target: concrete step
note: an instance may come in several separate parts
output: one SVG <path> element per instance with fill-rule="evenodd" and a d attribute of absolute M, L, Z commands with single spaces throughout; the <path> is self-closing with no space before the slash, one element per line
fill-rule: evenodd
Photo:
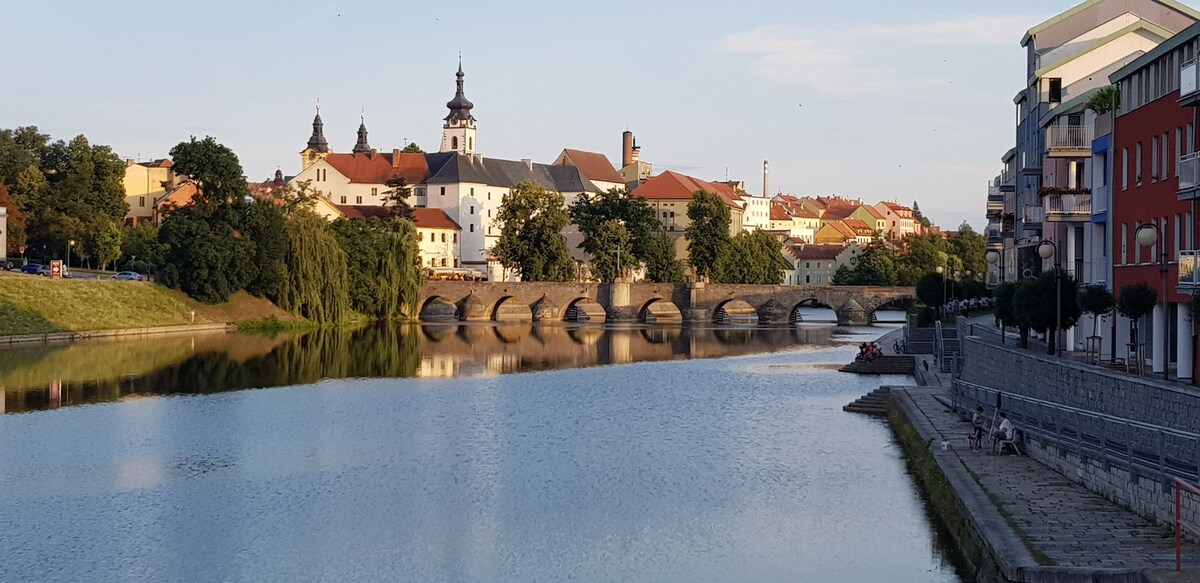
<path fill-rule="evenodd" d="M 889 391 L 888 387 L 880 387 L 867 394 L 851 403 L 844 406 L 843 410 L 848 412 L 861 413 L 876 416 L 885 416 L 887 412 Z"/>

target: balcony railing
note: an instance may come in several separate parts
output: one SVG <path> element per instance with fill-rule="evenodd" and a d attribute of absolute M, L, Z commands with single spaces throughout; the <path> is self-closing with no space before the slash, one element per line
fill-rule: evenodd
<path fill-rule="evenodd" d="M 1045 219 L 1045 209 L 1041 206 L 1027 206 L 1022 209 L 1022 223 L 1026 228 L 1035 227 L 1040 228 Z"/>
<path fill-rule="evenodd" d="M 1065 151 L 1080 151 L 1085 150 L 1090 152 L 1094 132 L 1092 126 L 1074 125 L 1059 125 L 1046 127 L 1046 140 L 1047 150 L 1051 153 Z"/>
<path fill-rule="evenodd" d="M 1200 152 L 1196 152 L 1180 157 L 1177 168 L 1178 178 L 1178 190 L 1181 192 L 1189 191 L 1195 189 L 1200 182 Z"/>
<path fill-rule="evenodd" d="M 1056 194 L 1044 197 L 1043 202 L 1045 210 L 1046 220 L 1090 220 L 1091 212 L 1091 194 Z"/>
<path fill-rule="evenodd" d="M 1192 288 L 1193 290 L 1200 286 L 1200 270 L 1197 269 L 1198 265 L 1198 256 L 1200 256 L 1200 251 L 1194 250 L 1181 250 L 1179 253 L 1178 270 L 1178 286 L 1181 288 Z"/>

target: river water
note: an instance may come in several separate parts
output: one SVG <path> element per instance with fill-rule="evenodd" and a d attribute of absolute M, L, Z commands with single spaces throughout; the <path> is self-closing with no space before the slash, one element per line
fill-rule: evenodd
<path fill-rule="evenodd" d="M 0 581 L 336 581 L 833 581 L 958 582 L 886 425 L 877 419 L 841 412 L 841 406 L 882 383 L 910 383 L 906 378 L 862 377 L 836 372 L 834 365 L 852 360 L 856 344 L 885 330 L 822 327 L 714 329 L 451 325 L 393 326 L 272 336 L 204 335 L 0 350 L 0 377 L 6 412 L 0 423 Z"/>

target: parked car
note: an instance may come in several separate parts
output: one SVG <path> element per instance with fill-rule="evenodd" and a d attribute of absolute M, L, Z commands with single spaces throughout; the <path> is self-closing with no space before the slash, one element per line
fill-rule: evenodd
<path fill-rule="evenodd" d="M 21 272 L 27 274 L 38 274 L 40 269 L 44 266 L 34 263 L 30 263 L 21 268 Z"/>
<path fill-rule="evenodd" d="M 111 276 L 111 279 L 118 280 L 139 281 L 143 281 L 144 277 L 140 274 L 136 272 L 130 271 L 123 271 Z"/>
<path fill-rule="evenodd" d="M 41 265 L 37 267 L 37 268 L 35 273 L 40 276 L 50 276 L 51 272 L 49 265 Z"/>

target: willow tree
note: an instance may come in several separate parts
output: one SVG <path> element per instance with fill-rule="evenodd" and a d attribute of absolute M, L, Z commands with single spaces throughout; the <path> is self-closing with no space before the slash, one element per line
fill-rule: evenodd
<path fill-rule="evenodd" d="M 282 308 L 319 324 L 337 323 L 347 319 L 351 314 L 347 273 L 347 258 L 324 219 L 310 212 L 300 211 L 288 216 L 284 229 L 287 247 L 285 271 L 286 275 L 279 292 L 279 304 Z"/>
<path fill-rule="evenodd" d="M 419 299 L 419 289 L 424 280 L 420 265 L 416 228 L 411 221 L 395 217 L 382 220 L 377 218 L 361 219 L 339 219 L 332 224 L 331 228 L 339 244 L 347 256 L 349 271 L 348 277 L 350 302 L 354 310 L 378 319 L 393 319 L 406 313 L 415 314 Z"/>

